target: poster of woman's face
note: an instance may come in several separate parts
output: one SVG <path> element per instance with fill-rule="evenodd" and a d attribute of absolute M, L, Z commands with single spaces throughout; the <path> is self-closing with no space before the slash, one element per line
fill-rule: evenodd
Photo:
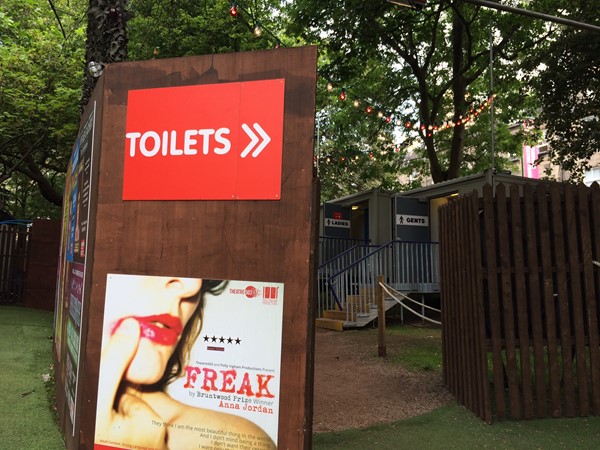
<path fill-rule="evenodd" d="M 95 449 L 136 448 L 153 449 L 226 448 L 276 448 L 278 423 L 283 301 L 283 284 L 276 283 L 214 280 L 210 279 L 156 276 L 109 274 L 107 278 L 97 405 Z"/>

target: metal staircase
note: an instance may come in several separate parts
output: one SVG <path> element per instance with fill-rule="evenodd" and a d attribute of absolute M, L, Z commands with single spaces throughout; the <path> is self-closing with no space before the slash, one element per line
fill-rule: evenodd
<path fill-rule="evenodd" d="M 321 265 L 318 272 L 319 282 L 317 327 L 332 329 L 340 331 L 345 328 L 362 327 L 372 322 L 377 316 L 375 293 L 377 276 L 382 275 L 385 283 L 405 295 L 431 293 L 439 292 L 439 267 L 438 244 L 434 242 L 415 242 L 395 240 L 381 246 L 355 244 Z M 398 303 L 391 298 L 386 298 L 385 304 L 386 311 Z"/>

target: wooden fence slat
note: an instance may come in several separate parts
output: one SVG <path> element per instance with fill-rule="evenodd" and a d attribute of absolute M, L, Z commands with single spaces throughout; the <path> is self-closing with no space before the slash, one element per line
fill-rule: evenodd
<path fill-rule="evenodd" d="M 592 402 L 594 415 L 600 415 L 600 350 L 598 318 L 598 300 L 600 292 L 595 289 L 600 286 L 600 267 L 593 265 L 593 261 L 600 261 L 600 213 L 600 188 L 599 184 L 594 184 L 590 190 L 583 185 L 578 187 L 579 205 L 579 214 L 581 218 L 581 230 L 580 228 L 583 267 L 584 271 L 584 288 L 585 292 L 584 301 L 587 317 L 590 359 Z M 592 233 L 595 239 L 595 245 L 592 241 Z M 593 283 L 595 277 L 597 284 Z"/>
<path fill-rule="evenodd" d="M 22 303 L 25 285 L 25 279 L 27 268 L 27 260 L 29 241 L 30 228 L 18 225 L 2 224 L 0 227 L 0 304 L 13 304 Z"/>
<path fill-rule="evenodd" d="M 495 212 L 495 205 L 493 189 L 489 184 L 483 187 L 484 227 L 484 232 L 481 238 L 485 239 L 487 275 L 488 293 L 488 311 L 487 316 L 489 323 L 489 331 L 492 353 L 492 363 L 494 386 L 494 395 L 496 416 L 500 419 L 506 417 L 505 396 L 504 392 L 505 388 L 504 370 L 502 351 L 501 319 L 498 292 L 499 294 L 497 260 L 497 254 L 496 250 L 497 246 L 496 229 L 495 225 L 498 221 Z"/>
<path fill-rule="evenodd" d="M 14 228 L 7 225 L 2 225 L 1 228 L 0 256 L 1 260 L 0 271 L 0 298 L 3 303 L 9 303 L 10 301 L 8 280 L 11 268 L 11 262 L 15 238 Z"/>
<path fill-rule="evenodd" d="M 536 222 L 536 211 L 539 211 L 539 203 L 535 200 L 532 185 L 526 184 L 523 189 L 524 201 L 525 228 L 528 232 L 527 241 L 527 260 L 529 269 L 527 282 L 530 310 L 530 319 L 533 344 L 535 375 L 536 409 L 538 418 L 547 417 L 547 396 L 545 378 L 546 374 L 544 356 L 543 327 L 543 317 L 540 296 L 541 289 L 539 267 L 538 248 L 545 244 L 539 245 L 540 241 L 539 226 Z M 528 233 L 536 231 L 533 237 Z"/>
<path fill-rule="evenodd" d="M 479 213 L 479 200 L 477 192 L 473 192 L 470 197 L 470 227 L 469 232 L 470 236 L 470 240 L 473 246 L 471 252 L 472 266 L 471 270 L 473 274 L 472 278 L 473 290 L 472 306 L 475 314 L 475 323 L 476 327 L 474 340 L 475 348 L 475 353 L 477 360 L 477 369 L 475 372 L 475 377 L 477 381 L 479 414 L 486 422 L 491 423 L 492 419 L 492 411 L 491 404 L 489 400 L 489 385 L 487 371 L 487 349 L 485 343 L 485 313 L 482 302 L 483 296 L 482 256 L 481 241 L 475 237 L 481 232 Z"/>
<path fill-rule="evenodd" d="M 508 379 L 508 385 L 511 417 L 516 419 L 521 417 L 521 398 L 519 390 L 519 383 L 517 371 L 516 348 L 515 325 L 515 317 L 513 303 L 512 277 L 510 243 L 511 238 L 509 232 L 509 219 L 508 215 L 506 194 L 504 185 L 501 184 L 496 187 L 496 198 L 498 209 L 499 247 L 501 270 L 501 297 L 504 322 L 505 347 L 506 359 L 506 368 Z"/>
<path fill-rule="evenodd" d="M 447 203 L 441 207 L 438 212 L 440 223 L 440 249 L 439 253 L 440 257 L 440 278 L 441 320 L 444 325 L 442 328 L 442 356 L 443 360 L 442 369 L 444 384 L 449 385 L 450 374 L 448 361 L 449 359 L 449 337 L 447 331 L 447 325 L 450 325 L 449 314 L 450 307 L 445 307 L 450 297 L 450 284 L 449 280 L 450 272 L 450 267 L 448 259 L 450 252 L 450 241 L 448 238 L 448 217 L 449 207 Z"/>
<path fill-rule="evenodd" d="M 552 212 L 551 219 L 553 226 L 553 239 L 552 241 L 555 253 L 555 260 L 558 296 L 557 299 L 558 303 L 560 334 L 561 350 L 563 370 L 562 369 L 565 403 L 565 413 L 567 417 L 575 417 L 574 389 L 572 356 L 572 348 L 570 324 L 569 300 L 568 295 L 566 262 L 564 242 L 563 212 L 561 194 L 558 184 L 552 184 L 550 189 L 552 202 Z"/>
<path fill-rule="evenodd" d="M 465 254 L 463 229 L 462 225 L 464 222 L 463 210 L 462 206 L 463 202 L 457 203 L 456 223 L 458 232 L 457 235 L 458 253 L 458 271 L 457 286 L 462 294 L 457 302 L 459 314 L 457 324 L 457 331 L 460 338 L 459 344 L 460 386 L 462 386 L 460 401 L 464 405 L 470 407 L 470 395 L 471 391 L 470 386 L 470 375 L 469 366 L 467 361 L 469 349 L 466 335 L 468 331 L 466 307 L 463 296 L 465 295 L 464 288 L 464 284 L 465 268 L 464 264 L 466 255 Z"/>
<path fill-rule="evenodd" d="M 465 316 L 465 321 L 467 328 L 464 341 L 467 352 L 466 364 L 465 369 L 467 373 L 468 383 L 468 399 L 471 410 L 481 417 L 481 411 L 479 410 L 478 397 L 477 378 L 475 344 L 475 333 L 476 327 L 474 313 L 474 298 L 473 287 L 474 273 L 472 269 L 473 254 L 472 249 L 472 236 L 470 233 L 470 205 L 465 196 L 465 201 L 461 202 L 462 220 L 463 225 L 461 229 L 462 239 L 462 278 L 461 282 L 464 295 L 463 300 Z"/>
<path fill-rule="evenodd" d="M 586 371 L 586 359 L 585 326 L 582 303 L 581 278 L 582 267 L 578 242 L 578 210 L 581 211 L 581 205 L 577 205 L 579 201 L 573 184 L 565 184 L 566 237 L 568 248 L 568 267 L 570 275 L 570 297 L 572 309 L 571 320 L 572 324 L 571 328 L 574 332 L 577 379 L 577 387 L 579 402 L 579 416 L 589 416 L 589 392 Z"/>
<path fill-rule="evenodd" d="M 453 339 L 452 339 L 454 359 L 453 363 L 454 375 L 453 379 L 454 383 L 453 388 L 458 400 L 462 405 L 464 403 L 462 395 L 460 391 L 461 381 L 461 375 L 460 334 L 459 326 L 460 320 L 460 286 L 458 280 L 459 273 L 453 269 L 452 283 L 453 287 L 453 300 L 452 307 L 453 311 L 452 326 Z M 453 226 L 453 232 L 456 233 L 456 228 L 458 221 L 457 215 L 458 213 L 457 204 L 453 206 L 451 219 Z M 453 236 L 454 245 L 452 259 L 453 268 L 457 267 L 459 255 L 456 246 L 456 237 Z"/>
<path fill-rule="evenodd" d="M 455 324 L 456 318 L 455 292 L 456 288 L 454 281 L 454 260 L 455 256 L 454 252 L 455 248 L 453 235 L 454 229 L 454 222 L 453 220 L 455 205 L 451 203 L 443 207 L 444 211 L 445 222 L 442 228 L 442 236 L 440 240 L 440 255 L 443 257 L 441 263 L 443 272 L 446 276 L 442 278 L 442 288 L 444 295 L 441 304 L 443 329 L 444 361 L 445 382 L 451 392 L 456 396 L 457 394 L 457 383 L 456 379 L 457 369 L 457 357 Z M 447 242 L 442 242 L 443 238 Z"/>
<path fill-rule="evenodd" d="M 562 413 L 560 374 L 557 335 L 557 326 L 554 296 L 553 263 L 552 246 L 552 235 L 550 227 L 549 208 L 549 193 L 545 185 L 540 185 L 537 189 L 539 223 L 540 229 L 540 235 L 543 294 L 544 298 L 545 324 L 548 354 L 548 367 L 550 387 L 551 413 L 552 417 L 560 417 Z"/>
<path fill-rule="evenodd" d="M 519 343 L 520 368 L 522 392 L 523 416 L 526 418 L 533 418 L 533 400 L 530 355 L 528 321 L 527 300 L 525 290 L 525 273 L 523 228 L 521 214 L 521 199 L 518 186 L 511 184 L 510 191 L 511 225 L 512 225 L 512 247 L 514 260 L 513 264 L 514 268 L 514 287 L 516 306 L 517 319 Z"/>

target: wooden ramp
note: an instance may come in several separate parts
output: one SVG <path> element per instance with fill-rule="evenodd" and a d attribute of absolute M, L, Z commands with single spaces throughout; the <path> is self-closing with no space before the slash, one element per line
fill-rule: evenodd
<path fill-rule="evenodd" d="M 316 328 L 328 329 L 336 331 L 342 331 L 349 328 L 360 328 L 373 322 L 378 317 L 377 305 L 370 302 L 368 312 L 364 313 L 358 312 L 356 307 L 352 307 L 358 303 L 351 301 L 353 296 L 349 296 L 347 304 L 349 309 L 347 317 L 347 311 L 342 311 L 338 309 L 330 310 L 324 310 L 322 318 L 316 318 Z M 385 298 L 385 308 L 386 312 L 398 303 L 393 299 Z"/>

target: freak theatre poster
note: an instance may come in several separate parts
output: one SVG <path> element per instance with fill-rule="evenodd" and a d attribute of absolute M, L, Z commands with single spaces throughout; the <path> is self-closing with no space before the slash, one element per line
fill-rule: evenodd
<path fill-rule="evenodd" d="M 107 278 L 96 419 L 95 450 L 118 449 L 166 449 L 177 450 L 200 449 L 271 449 L 277 446 L 279 408 L 282 323 L 284 288 L 282 283 L 210 280 L 206 279 L 109 274 Z"/>

